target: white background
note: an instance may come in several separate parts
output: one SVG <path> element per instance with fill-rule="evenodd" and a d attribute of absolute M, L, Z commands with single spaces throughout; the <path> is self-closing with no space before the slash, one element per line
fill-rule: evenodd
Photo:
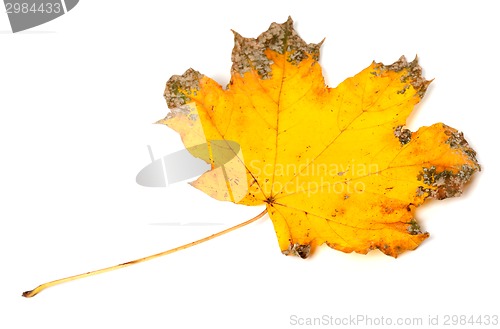
<path fill-rule="evenodd" d="M 0 256 L 0 328 L 292 328 L 289 316 L 314 317 L 325 315 L 340 317 L 360 314 L 375 317 L 424 317 L 451 314 L 479 315 L 500 313 L 498 234 L 500 228 L 498 210 L 499 162 L 497 140 L 499 67 L 498 32 L 500 28 L 495 1 L 407 1 L 254 1 L 82 1 L 69 13 L 53 21 L 22 33 L 11 34 L 7 15 L 0 12 Z M 290 14 L 300 35 L 309 43 L 325 39 L 320 60 L 330 87 L 368 66 L 374 60 L 390 64 L 404 54 L 411 60 L 417 53 L 427 79 L 436 78 L 408 123 L 411 129 L 441 121 L 461 130 L 476 151 L 483 168 L 461 198 L 428 203 L 417 212 L 420 223 L 432 235 L 420 248 L 394 259 L 373 251 L 368 256 L 343 253 L 324 247 L 308 260 L 282 256 L 279 251 L 272 224 L 268 217 L 240 230 L 194 248 L 144 264 L 52 288 L 31 299 L 21 298 L 21 293 L 47 281 L 131 260 L 195 240 L 250 218 L 263 210 L 216 201 L 184 183 L 158 189 L 141 187 L 134 182 L 136 173 L 150 162 L 147 145 L 151 145 L 157 158 L 183 148 L 178 135 L 164 126 L 151 124 L 169 113 L 161 93 L 168 78 L 192 67 L 226 85 L 229 80 L 232 28 L 247 37 L 256 37 L 273 22 L 284 22 Z M 205 222 L 222 223 L 216 226 L 158 225 L 156 224 Z"/>

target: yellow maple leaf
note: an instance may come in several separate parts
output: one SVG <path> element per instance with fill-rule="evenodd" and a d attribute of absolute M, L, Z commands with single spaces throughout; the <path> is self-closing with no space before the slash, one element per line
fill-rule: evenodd
<path fill-rule="evenodd" d="M 297 35 L 290 17 L 286 23 L 273 25 L 256 39 L 243 38 L 236 32 L 231 81 L 225 90 L 214 81 L 191 69 L 181 76 L 174 76 L 167 82 L 165 96 L 171 112 L 160 122 L 178 131 L 186 147 L 193 155 L 210 163 L 212 168 L 191 184 L 216 199 L 254 206 L 266 204 L 266 210 L 249 220 L 204 238 L 158 253 L 120 264 L 44 283 L 22 294 L 29 298 L 52 286 L 144 262 L 195 246 L 254 222 L 268 212 L 273 222 L 282 252 L 306 258 L 317 245 L 325 244 L 340 251 L 366 253 L 374 248 L 395 257 L 405 250 L 414 250 L 429 234 L 421 231 L 414 216 L 416 208 L 430 198 L 441 199 L 460 195 L 473 173 L 481 169 L 472 150 L 460 131 L 440 123 L 412 132 L 404 128 L 408 115 L 423 96 L 429 83 L 421 75 L 421 69 L 415 60 L 409 63 L 403 57 L 390 66 L 374 63 L 353 77 L 347 79 L 334 89 L 326 87 L 318 61 L 320 44 L 307 44 Z"/>
<path fill-rule="evenodd" d="M 321 44 L 307 44 L 296 34 L 290 17 L 286 23 L 273 25 L 256 39 L 242 37 L 236 33 L 232 61 L 231 80 L 226 90 L 213 80 L 192 69 L 187 70 L 182 76 L 173 76 L 167 83 L 165 97 L 171 111 L 165 119 L 158 121 L 178 131 L 187 149 L 208 142 L 208 152 L 193 154 L 212 164 L 212 169 L 191 184 L 213 198 L 252 206 L 265 204 L 276 231 L 282 253 L 307 257 L 315 247 L 324 243 L 337 250 L 362 253 L 376 249 L 395 257 L 403 251 L 415 249 L 429 234 L 421 231 L 414 215 L 415 209 L 430 197 L 440 199 L 459 195 L 473 173 L 480 170 L 473 151 L 458 130 L 440 123 L 411 132 L 404 127 L 408 116 L 423 96 L 430 82 L 423 78 L 417 60 L 409 62 L 403 57 L 391 65 L 375 63 L 333 88 L 326 87 L 318 59 Z M 231 160 L 221 164 L 216 161 L 221 153 L 233 155 Z"/>

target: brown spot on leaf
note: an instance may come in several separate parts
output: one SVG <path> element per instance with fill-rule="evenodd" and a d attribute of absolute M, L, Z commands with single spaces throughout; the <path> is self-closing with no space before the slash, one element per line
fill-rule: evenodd
<path fill-rule="evenodd" d="M 170 78 L 167 83 L 164 94 L 168 107 L 171 109 L 179 108 L 184 105 L 190 101 L 189 95 L 196 93 L 200 89 L 199 82 L 203 75 L 197 71 L 190 68 L 182 75 L 175 75 Z"/>
<path fill-rule="evenodd" d="M 422 234 L 423 233 L 421 230 L 419 225 L 415 219 L 413 219 L 407 224 L 409 224 L 407 228 L 408 232 L 412 235 Z"/>
<path fill-rule="evenodd" d="M 460 196 L 463 192 L 463 187 L 470 179 L 472 175 L 476 170 L 467 165 L 462 165 L 461 169 L 456 173 L 454 173 L 450 170 L 446 170 L 439 172 L 436 171 L 436 167 L 432 166 L 428 168 L 424 168 L 416 178 L 430 187 L 419 186 L 416 193 L 418 197 L 426 193 L 431 197 L 440 200 L 451 197 Z"/>
<path fill-rule="evenodd" d="M 311 249 L 311 245 L 307 244 L 308 245 L 303 245 L 296 243 L 294 244 L 290 243 L 289 248 L 281 252 L 285 255 L 294 255 L 298 256 L 303 259 L 307 258 L 309 256 Z"/>
<path fill-rule="evenodd" d="M 404 127 L 400 125 L 395 128 L 394 133 L 395 137 L 398 138 L 402 146 L 410 142 L 412 134 L 412 133 L 409 129 L 403 128 Z"/>

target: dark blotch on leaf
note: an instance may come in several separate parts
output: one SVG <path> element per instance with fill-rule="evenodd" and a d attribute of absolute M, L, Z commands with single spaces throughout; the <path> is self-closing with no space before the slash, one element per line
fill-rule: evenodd
<path fill-rule="evenodd" d="M 284 256 L 285 255 L 290 255 L 290 254 L 298 256 L 303 259 L 307 258 L 310 255 L 311 247 L 310 245 L 303 245 L 296 243 L 294 244 L 290 244 L 289 248 L 288 249 L 283 251 Z"/>
<path fill-rule="evenodd" d="M 394 133 L 395 137 L 398 138 L 402 146 L 410 142 L 412 134 L 412 133 L 409 129 L 403 128 L 404 127 L 400 125 L 395 128 Z"/>

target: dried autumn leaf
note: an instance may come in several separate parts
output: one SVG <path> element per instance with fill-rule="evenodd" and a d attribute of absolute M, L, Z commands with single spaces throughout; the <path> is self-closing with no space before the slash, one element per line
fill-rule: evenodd
<path fill-rule="evenodd" d="M 177 131 L 188 149 L 208 142 L 208 150 L 193 153 L 213 165 L 211 169 L 191 184 L 215 199 L 253 206 L 265 204 L 275 229 L 282 253 L 307 257 L 315 247 L 324 243 L 337 250 L 361 253 L 376 249 L 395 257 L 404 251 L 416 249 L 430 234 L 421 231 L 415 217 L 416 208 L 430 198 L 442 199 L 460 195 L 473 173 L 480 170 L 475 154 L 459 131 L 440 123 L 411 132 L 405 126 L 407 117 L 423 96 L 430 82 L 423 78 L 417 60 L 408 63 L 403 56 L 391 66 L 375 63 L 333 88 L 326 87 L 318 61 L 320 44 L 307 44 L 296 34 L 291 18 L 282 24 L 274 23 L 256 39 L 242 37 L 236 33 L 232 58 L 231 81 L 225 90 L 213 80 L 192 69 L 187 70 L 182 76 L 173 76 L 167 83 L 165 97 L 171 111 L 165 119 L 158 121 Z M 219 154 L 231 154 L 230 161 L 221 164 Z"/>

